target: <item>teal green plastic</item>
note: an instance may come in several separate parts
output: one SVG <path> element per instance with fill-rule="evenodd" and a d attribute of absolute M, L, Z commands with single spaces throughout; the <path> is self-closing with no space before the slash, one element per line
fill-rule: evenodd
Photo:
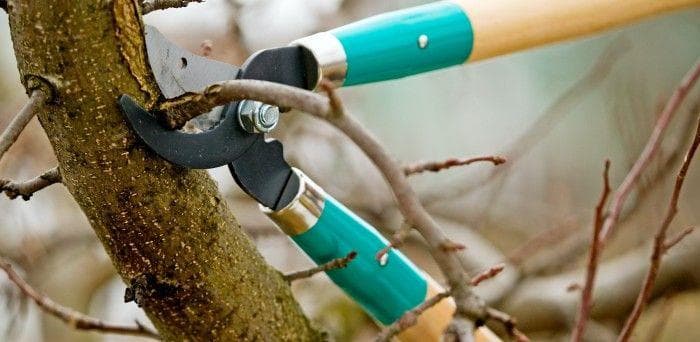
<path fill-rule="evenodd" d="M 381 266 L 375 257 L 377 252 L 388 245 L 388 241 L 381 236 L 374 228 L 330 196 L 325 201 L 323 212 L 315 225 L 305 232 L 292 238 L 311 258 L 317 264 L 325 263 L 337 258 L 341 258 L 355 250 L 357 257 L 344 268 L 327 271 L 328 276 L 367 312 L 381 323 L 387 325 L 393 323 L 405 312 L 417 306 L 425 300 L 427 289 L 427 281 L 419 269 L 399 251 L 391 250 L 384 266 Z"/>
<path fill-rule="evenodd" d="M 460 6 L 451 2 L 439 2 L 375 16 L 329 31 L 341 42 L 346 52 L 348 69 L 344 85 L 354 85 L 394 79 L 464 63 L 471 53 L 473 45 L 473 30 L 469 19 Z M 421 35 L 427 36 L 427 45 L 422 49 L 418 42 Z"/>

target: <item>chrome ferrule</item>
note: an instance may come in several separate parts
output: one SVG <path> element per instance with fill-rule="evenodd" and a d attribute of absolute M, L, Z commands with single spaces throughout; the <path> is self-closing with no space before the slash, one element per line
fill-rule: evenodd
<path fill-rule="evenodd" d="M 326 195 L 322 188 L 309 179 L 304 173 L 294 167 L 293 170 L 298 176 L 300 180 L 300 184 L 299 191 L 293 201 L 282 209 L 275 211 L 261 205 L 261 211 L 267 215 L 283 232 L 290 236 L 294 236 L 304 233 L 316 224 L 323 211 Z"/>
<path fill-rule="evenodd" d="M 346 53 L 344 48 L 340 41 L 332 34 L 327 32 L 323 32 L 302 38 L 291 43 L 294 45 L 299 45 L 304 47 L 311 51 L 316 60 L 319 70 L 319 78 L 316 84 L 324 78 L 328 79 L 337 87 L 341 87 L 346 79 L 348 66 Z"/>

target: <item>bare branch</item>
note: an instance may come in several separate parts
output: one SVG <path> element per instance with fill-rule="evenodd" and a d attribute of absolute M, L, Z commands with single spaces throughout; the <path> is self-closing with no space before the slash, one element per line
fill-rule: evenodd
<path fill-rule="evenodd" d="M 448 290 L 437 294 L 424 302 L 415 308 L 405 313 L 396 321 L 381 331 L 375 338 L 375 342 L 381 342 L 390 341 L 392 337 L 393 337 L 402 331 L 415 325 L 418 321 L 419 316 L 426 311 L 436 305 L 441 301 L 452 295 Z"/>
<path fill-rule="evenodd" d="M 688 170 L 700 143 L 700 120 L 699 118 L 696 133 L 694 140 L 685 156 L 684 161 L 678 174 L 675 182 L 674 187 L 665 218 L 656 233 L 649 267 L 634 307 L 627 320 L 618 338 L 620 342 L 628 341 L 640 316 L 651 296 L 663 256 L 667 250 L 667 246 L 670 246 L 676 243 L 686 235 L 681 234 L 678 240 L 673 239 L 671 245 L 666 241 L 666 235 L 671 223 L 675 217 L 678 210 L 678 201 L 685 179 Z M 698 64 L 698 73 L 700 76 L 700 61 Z"/>
<path fill-rule="evenodd" d="M 189 120 L 202 113 L 208 112 L 215 107 L 234 101 L 249 99 L 279 106 L 285 108 L 294 108 L 309 113 L 315 113 L 323 117 L 332 113 L 328 99 L 318 94 L 278 83 L 255 80 L 231 80 L 209 86 L 200 93 L 189 93 L 173 99 L 167 100 L 160 104 L 160 118 L 169 128 L 180 128 Z"/>
<path fill-rule="evenodd" d="M 599 237 L 601 241 L 605 242 L 617 223 L 624 204 L 632 190 L 637 183 L 642 173 L 647 167 L 659 148 L 663 135 L 674 115 L 690 90 L 694 85 L 700 76 L 700 58 L 687 73 L 666 104 L 656 123 L 653 131 L 644 149 L 621 184 L 615 192 L 611 205 L 610 212 L 605 220 Z"/>
<path fill-rule="evenodd" d="M 328 262 L 310 269 L 296 272 L 288 274 L 283 276 L 286 281 L 290 282 L 301 279 L 308 278 L 318 273 L 324 272 L 335 269 L 344 268 L 348 266 L 348 265 L 357 255 L 356 251 L 352 251 L 344 257 L 334 259 Z"/>
<path fill-rule="evenodd" d="M 679 233 L 675 236 L 667 240 L 664 245 L 663 248 L 664 251 L 667 251 L 672 248 L 679 243 L 685 238 L 692 233 L 693 233 L 696 228 L 694 227 L 690 227 L 685 229 Z"/>
<path fill-rule="evenodd" d="M 604 212 L 606 203 L 611 190 L 610 186 L 609 177 L 610 161 L 606 159 L 603 174 L 603 180 L 604 186 L 598 203 L 595 210 L 594 224 L 587 267 L 585 283 L 581 292 L 581 301 L 574 330 L 572 334 L 571 340 L 575 342 L 581 341 L 584 335 L 586 323 L 587 323 L 592 305 L 592 296 L 598 265 L 598 261 L 601 251 L 602 245 L 599 240 L 599 237 L 604 219 Z"/>
<path fill-rule="evenodd" d="M 30 180 L 17 183 L 6 180 L 0 179 L 0 192 L 4 192 L 11 200 L 21 196 L 24 201 L 29 200 L 34 193 L 54 184 L 62 182 L 62 178 L 58 167 L 50 169 L 42 174 Z"/>
<path fill-rule="evenodd" d="M 431 254 L 440 267 L 447 280 L 457 307 L 455 317 L 467 318 L 473 321 L 477 321 L 485 318 L 485 303 L 471 291 L 467 278 L 457 254 L 445 249 L 450 240 L 423 206 L 408 181 L 402 169 L 398 164 L 386 151 L 376 138 L 370 133 L 353 117 L 343 113 L 341 104 L 332 84 L 324 79 L 319 86 L 329 95 L 331 112 L 310 112 L 310 114 L 325 120 L 341 131 L 353 141 L 372 161 L 381 172 L 391 188 L 398 203 L 399 209 L 409 225 L 415 227 L 421 234 L 428 244 Z"/>
<path fill-rule="evenodd" d="M 516 328 L 517 323 L 515 319 L 509 315 L 493 308 L 489 307 L 487 310 L 487 318 L 501 323 L 506 329 L 509 335 L 519 342 L 526 342 L 530 339 L 523 333 Z"/>
<path fill-rule="evenodd" d="M 21 291 L 26 296 L 31 299 L 45 312 L 61 320 L 71 327 L 80 330 L 89 330 L 107 333 L 148 337 L 160 340 L 160 336 L 155 332 L 137 322 L 135 326 L 126 326 L 107 323 L 97 319 L 60 305 L 42 293 L 36 290 L 14 271 L 10 263 L 0 256 L 0 267 L 4 270 L 8 277 Z"/>
<path fill-rule="evenodd" d="M 142 1 L 142 12 L 144 15 L 157 10 L 163 10 L 173 8 L 180 8 L 185 7 L 193 2 L 201 3 L 205 0 L 152 0 L 150 1 Z"/>
<path fill-rule="evenodd" d="M 12 120 L 0 136 L 0 160 L 7 151 L 15 142 L 21 133 L 30 121 L 36 114 L 36 107 L 44 103 L 47 97 L 42 90 L 37 89 L 32 91 L 28 100 L 20 111 Z"/>
<path fill-rule="evenodd" d="M 505 264 L 501 263 L 493 266 L 486 270 L 481 272 L 473 277 L 470 281 L 470 286 L 477 286 L 481 283 L 496 276 L 502 272 L 505 268 Z"/>
<path fill-rule="evenodd" d="M 410 165 L 404 166 L 404 172 L 406 176 L 410 176 L 428 171 L 433 172 L 437 172 L 454 167 L 469 165 L 476 162 L 490 162 L 497 166 L 506 162 L 505 158 L 497 156 L 486 156 L 484 157 L 479 157 L 467 159 L 450 158 L 443 161 L 420 162 Z"/>

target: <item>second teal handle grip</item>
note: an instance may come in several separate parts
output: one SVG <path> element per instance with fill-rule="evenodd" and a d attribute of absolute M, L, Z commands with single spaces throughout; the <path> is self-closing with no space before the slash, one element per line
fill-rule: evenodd
<path fill-rule="evenodd" d="M 398 250 L 390 249 L 381 261 L 376 259 L 377 253 L 390 244 L 376 229 L 326 193 L 300 171 L 295 169 L 300 181 L 299 192 L 293 201 L 283 209 L 276 211 L 263 209 L 270 218 L 317 264 L 323 264 L 345 256 L 354 251 L 357 256 L 344 268 L 329 270 L 326 274 L 371 316 L 384 325 L 392 324 L 406 312 L 421 304 L 426 298 L 428 291 L 428 279 L 415 265 Z"/>
<path fill-rule="evenodd" d="M 388 257 L 380 264 L 375 257 L 376 253 L 388 245 L 388 241 L 381 236 L 373 227 L 328 195 L 325 200 L 323 210 L 316 224 L 307 231 L 291 238 L 319 265 L 337 258 L 342 258 L 354 250 L 358 255 L 344 268 L 327 271 L 328 276 L 371 315 L 383 324 L 391 324 L 407 311 L 417 306 L 425 300 L 427 289 L 427 282 L 419 269 L 399 251 L 391 249 L 388 253 Z"/>
<path fill-rule="evenodd" d="M 473 32 L 469 19 L 460 6 L 448 1 L 443 1 L 371 17 L 330 31 L 341 43 L 345 51 L 347 62 L 347 73 L 343 85 L 347 86 L 400 78 L 463 63 L 469 58 L 473 45 Z"/>

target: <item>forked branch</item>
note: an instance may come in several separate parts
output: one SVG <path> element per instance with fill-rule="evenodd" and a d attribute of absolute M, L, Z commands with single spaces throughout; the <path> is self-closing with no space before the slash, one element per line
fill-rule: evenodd
<path fill-rule="evenodd" d="M 618 220 L 625 202 L 631 192 L 637 183 L 643 172 L 657 153 L 664 134 L 670 122 L 691 89 L 700 77 L 700 58 L 687 73 L 666 104 L 655 125 L 653 131 L 642 152 L 621 184 L 614 193 L 609 213 L 602 227 L 599 239 L 604 243 L 613 231 Z"/>
<path fill-rule="evenodd" d="M 683 238 L 692 232 L 692 230 L 685 230 L 677 237 L 667 241 L 667 232 L 678 210 L 678 202 L 684 183 L 686 175 L 700 143 L 700 119 L 699 119 L 695 136 L 693 141 L 685 156 L 683 163 L 676 178 L 673 191 L 665 217 L 655 235 L 652 253 L 650 259 L 650 265 L 639 293 L 633 309 L 625 323 L 618 339 L 621 342 L 628 341 L 640 316 L 651 296 L 660 267 L 662 257 L 668 249 L 675 245 Z"/>
<path fill-rule="evenodd" d="M 30 298 L 39 306 L 41 310 L 61 320 L 68 325 L 79 330 L 90 330 L 105 333 L 139 336 L 160 339 L 158 334 L 137 321 L 134 326 L 129 326 L 107 323 L 97 319 L 63 306 L 55 302 L 44 294 L 36 290 L 14 271 L 10 263 L 0 256 L 0 268 L 4 270 L 10 281 L 14 283 L 26 297 Z"/>

